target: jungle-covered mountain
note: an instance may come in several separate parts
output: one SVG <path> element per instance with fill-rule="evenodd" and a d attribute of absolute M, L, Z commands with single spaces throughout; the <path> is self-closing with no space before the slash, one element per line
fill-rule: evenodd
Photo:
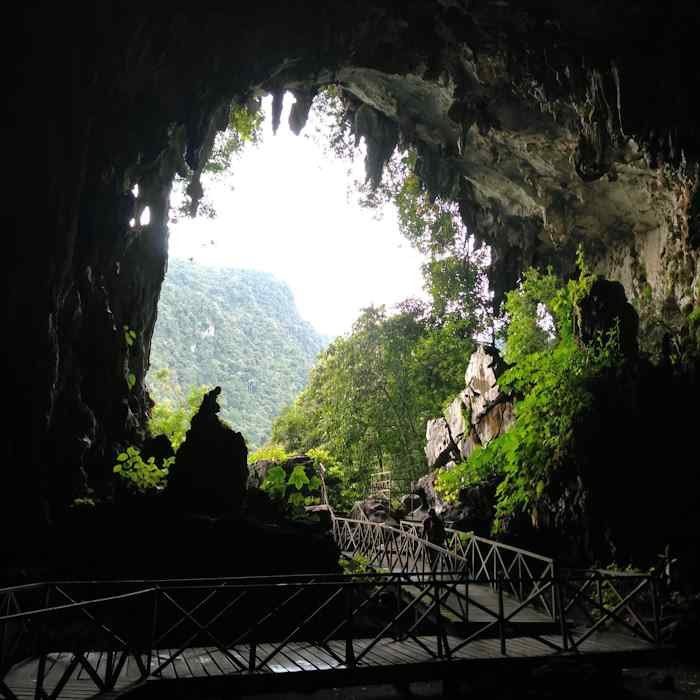
<path fill-rule="evenodd" d="M 150 371 L 147 380 L 154 401 L 177 401 L 193 387 L 205 384 L 222 386 L 222 417 L 243 434 L 250 450 L 261 445 L 268 436 L 273 419 L 306 385 L 309 369 L 326 342 L 309 323 L 301 319 L 288 286 L 267 273 L 249 270 L 207 267 L 177 259 L 171 259 L 162 289 L 152 346 Z M 169 369 L 166 378 L 163 369 Z"/>

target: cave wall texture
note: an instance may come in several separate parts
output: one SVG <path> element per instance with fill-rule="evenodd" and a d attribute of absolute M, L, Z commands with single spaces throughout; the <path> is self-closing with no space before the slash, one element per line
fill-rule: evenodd
<path fill-rule="evenodd" d="M 697 189 L 700 128 L 693 104 L 699 85 L 696 56 L 700 24 L 696 1 L 634 2 L 627 0 L 456 0 L 216 3 L 205 1 L 169 4 L 167 10 L 144 3 L 99 2 L 88 9 L 66 3 L 37 3 L 6 18 L 15 44 L 6 48 L 8 111 L 5 168 L 11 187 L 7 281 L 8 336 L 5 341 L 8 416 L 0 505 L 3 532 L 34 532 L 89 484 L 100 495 L 109 495 L 114 450 L 142 438 L 148 402 L 143 384 L 161 282 L 167 265 L 169 191 L 174 173 L 201 168 L 216 129 L 225 126 L 229 105 L 261 92 L 294 91 L 299 101 L 291 120 L 298 130 L 317 87 L 337 83 L 356 104 L 355 130 L 368 139 L 370 173 L 374 175 L 399 138 L 418 147 L 418 171 L 433 193 L 458 200 L 464 220 L 477 237 L 493 246 L 492 285 L 499 296 L 512 287 L 524 266 L 552 264 L 565 274 L 573 270 L 575 249 L 580 242 L 598 271 L 620 282 L 649 325 L 643 342 L 656 343 L 655 328 L 673 329 L 700 296 L 700 196 Z M 130 228 L 128 222 L 148 205 L 151 224 Z M 124 341 L 124 325 L 138 333 L 133 347 Z"/>

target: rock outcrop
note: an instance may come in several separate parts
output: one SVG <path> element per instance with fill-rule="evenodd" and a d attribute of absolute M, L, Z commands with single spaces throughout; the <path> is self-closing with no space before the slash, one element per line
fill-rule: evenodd
<path fill-rule="evenodd" d="M 488 536 L 493 521 L 496 484 L 495 480 L 482 483 L 462 490 L 456 503 L 447 503 L 436 490 L 435 484 L 438 471 L 436 470 L 419 479 L 414 492 L 421 502 L 408 516 L 410 520 L 421 521 L 426 517 L 430 508 L 434 508 L 440 517 L 452 526 L 462 529 L 473 531 L 484 536 Z"/>
<path fill-rule="evenodd" d="M 377 523 L 386 522 L 389 517 L 390 509 L 390 504 L 387 499 L 379 497 L 368 497 L 366 500 L 355 502 L 350 514 L 350 519 L 357 519 L 361 520 L 365 519 Z"/>
<path fill-rule="evenodd" d="M 513 402 L 499 391 L 497 378 L 505 367 L 496 349 L 481 344 L 470 358 L 465 375 L 466 388 L 449 404 L 443 417 L 428 421 L 426 432 L 426 458 L 430 469 L 448 467 L 467 459 L 476 446 L 485 446 L 493 439 L 508 430 L 514 421 Z"/>
<path fill-rule="evenodd" d="M 223 424 L 217 415 L 220 409 L 217 399 L 221 389 L 217 387 L 205 395 L 199 410 L 193 417 L 184 442 L 177 451 L 175 464 L 171 467 L 166 494 L 173 507 L 182 512 L 216 515 L 237 516 L 241 514 L 246 492 L 248 474 L 246 445 L 242 435 Z"/>

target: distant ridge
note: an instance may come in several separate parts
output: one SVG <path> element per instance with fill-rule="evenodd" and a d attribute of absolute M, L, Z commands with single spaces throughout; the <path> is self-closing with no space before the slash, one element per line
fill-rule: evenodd
<path fill-rule="evenodd" d="M 268 437 L 272 422 L 284 406 L 293 400 L 306 384 L 309 370 L 328 339 L 319 335 L 309 323 L 300 318 L 290 288 L 268 273 L 249 270 L 210 267 L 171 258 L 161 294 L 151 352 L 151 367 L 147 380 L 155 401 L 169 399 L 167 387 L 154 380 L 155 372 L 165 367 L 171 370 L 171 376 L 185 393 L 192 386 L 205 384 L 222 386 L 222 417 L 243 433 L 250 449 L 262 445 Z"/>

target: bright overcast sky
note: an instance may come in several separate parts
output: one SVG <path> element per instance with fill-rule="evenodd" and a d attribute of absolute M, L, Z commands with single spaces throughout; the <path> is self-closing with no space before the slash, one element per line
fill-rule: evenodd
<path fill-rule="evenodd" d="M 215 219 L 182 220 L 170 226 L 170 255 L 204 264 L 267 271 L 288 284 L 294 295 L 300 314 L 322 334 L 333 336 L 348 332 L 363 306 L 384 304 L 390 306 L 408 297 L 424 297 L 420 267 L 422 258 L 400 235 L 393 206 L 385 206 L 381 220 L 347 198 L 348 184 L 347 164 L 327 155 L 319 141 L 306 135 L 314 132 L 314 116 L 300 136 L 293 135 L 286 123 L 293 97 L 287 93 L 281 126 L 275 136 L 271 129 L 271 97 L 263 101 L 266 117 L 262 144 L 248 148 L 234 160 L 233 173 L 221 182 L 209 184 L 208 195 L 218 214 Z"/>

